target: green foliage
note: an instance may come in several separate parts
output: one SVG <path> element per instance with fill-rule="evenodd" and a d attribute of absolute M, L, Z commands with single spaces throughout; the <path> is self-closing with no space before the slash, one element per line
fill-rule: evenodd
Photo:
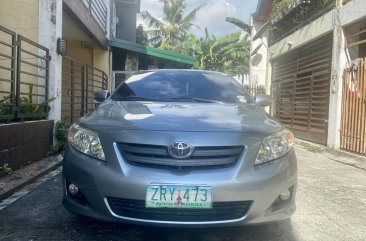
<path fill-rule="evenodd" d="M 11 95 L 7 96 L 4 96 L 2 100 L 0 100 L 0 115 L 10 115 L 12 112 L 12 108 L 11 104 L 13 103 Z"/>
<path fill-rule="evenodd" d="M 189 33 L 188 32 L 191 27 L 195 26 L 192 22 L 197 14 L 198 10 L 202 8 L 204 4 L 194 9 L 186 15 L 184 15 L 186 5 L 184 0 L 158 0 L 163 3 L 163 19 L 161 20 L 153 16 L 147 11 L 142 12 L 141 15 L 147 25 L 151 29 L 146 31 L 149 37 L 148 42 L 150 45 L 167 50 L 172 50 L 178 47 Z"/>
<path fill-rule="evenodd" d="M 226 21 L 238 26 L 243 32 L 229 34 L 219 39 L 218 39 L 205 28 L 205 37 L 199 39 L 188 31 L 193 26 L 192 22 L 196 15 L 198 10 L 202 8 L 204 5 L 199 6 L 189 13 L 184 16 L 185 4 L 185 0 L 158 0 L 164 4 L 163 9 L 164 16 L 162 20 L 157 19 L 147 12 L 142 12 L 142 17 L 150 29 L 146 31 L 149 36 L 148 43 L 156 47 L 169 51 L 179 52 L 184 55 L 194 56 L 198 63 L 193 67 L 197 69 L 219 71 L 234 75 L 244 75 L 249 72 L 250 46 L 250 41 L 249 36 L 251 31 L 251 27 L 239 19 L 231 17 L 226 18 Z"/>
<path fill-rule="evenodd" d="M 218 39 L 212 34 L 210 34 L 206 28 L 204 38 L 198 39 L 193 35 L 189 35 L 182 44 L 181 53 L 196 57 L 197 63 L 194 68 L 198 69 L 219 71 L 234 75 L 243 75 L 249 73 L 249 60 L 250 44 L 249 35 L 242 36 L 240 33 L 235 33 L 229 34 L 219 39 Z"/>
<path fill-rule="evenodd" d="M 0 177 L 3 176 L 10 174 L 11 174 L 12 170 L 6 162 L 3 166 L 0 166 Z"/>
<path fill-rule="evenodd" d="M 34 104 L 33 101 L 33 95 L 32 97 L 33 89 L 33 84 L 30 84 L 29 87 L 28 97 L 24 97 L 24 96 L 20 98 L 21 104 L 20 112 L 24 114 L 40 113 L 45 112 L 47 111 L 44 109 L 48 104 L 56 99 L 56 97 L 49 98 L 49 99 L 45 101 L 40 104 Z"/>
<path fill-rule="evenodd" d="M 64 150 L 64 147 L 66 143 L 67 139 L 67 127 L 65 123 L 61 121 L 57 121 L 55 125 L 55 133 L 54 133 L 56 141 L 56 144 L 51 147 L 47 154 L 47 156 L 52 156 L 57 155 Z"/>
<path fill-rule="evenodd" d="M 270 41 L 273 43 L 285 37 L 292 33 L 300 27 L 323 14 L 326 11 L 328 11 L 334 7 L 336 2 L 335 0 L 320 0 L 312 1 L 314 0 L 303 2 L 303 4 L 301 0 L 277 0 L 273 5 L 271 16 L 272 21 L 272 25 L 270 27 Z"/>
<path fill-rule="evenodd" d="M 296 20 L 300 18 L 304 18 L 308 16 L 308 15 L 321 10 L 327 6 L 332 5 L 330 4 L 335 4 L 336 0 L 324 0 L 310 1 L 307 3 L 299 4 L 302 2 L 299 0 L 278 0 L 274 2 L 272 9 L 271 15 L 271 19 L 274 19 L 278 17 L 281 18 L 282 15 L 285 15 L 289 13 L 290 9 L 292 9 L 297 5 L 296 10 L 293 16 L 291 16 L 292 20 Z"/>
<path fill-rule="evenodd" d="M 136 30 L 136 43 L 143 44 L 147 44 L 148 36 L 144 29 L 144 28 L 140 23 Z"/>
<path fill-rule="evenodd" d="M 251 32 L 251 27 L 247 24 L 241 20 L 233 17 L 228 17 L 224 20 L 231 23 L 242 29 L 244 31 L 248 33 L 249 35 Z"/>
<path fill-rule="evenodd" d="M 32 96 L 34 85 L 30 83 L 28 92 L 28 96 L 24 96 L 20 97 L 20 113 L 23 114 L 32 114 L 48 112 L 48 104 L 56 99 L 56 97 L 53 97 L 48 99 L 40 104 L 34 104 L 33 101 L 33 94 Z M 11 115 L 13 114 L 12 110 L 12 106 L 15 105 L 15 99 L 11 96 L 13 95 L 7 95 L 9 96 L 4 96 L 2 100 L 0 100 L 0 115 Z M 32 116 L 24 118 L 24 120 L 36 120 L 41 118 L 39 117 L 33 117 Z"/>
<path fill-rule="evenodd" d="M 295 0 L 278 0 L 276 1 L 275 1 L 272 9 L 271 18 L 274 18 L 282 14 L 291 4 L 295 3 Z"/>

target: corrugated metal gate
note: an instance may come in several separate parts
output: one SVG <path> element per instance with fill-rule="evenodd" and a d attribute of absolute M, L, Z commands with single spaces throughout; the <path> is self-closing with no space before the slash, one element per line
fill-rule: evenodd
<path fill-rule="evenodd" d="M 296 137 L 322 144 L 326 144 L 327 140 L 329 99 L 331 72 L 332 40 L 332 33 L 313 42 L 276 59 L 273 61 L 272 86 L 272 92 L 275 99 L 275 115 L 285 126 L 293 131 Z"/>
<path fill-rule="evenodd" d="M 108 88 L 108 77 L 103 71 L 89 65 L 81 63 L 69 57 L 63 57 L 62 82 L 62 106 L 61 119 L 67 124 L 71 124 L 88 112 L 96 108 L 97 104 L 94 100 L 94 94 L 96 91 Z"/>
<path fill-rule="evenodd" d="M 341 148 L 347 150 L 362 154 L 366 154 L 366 58 L 360 59 L 358 64 L 349 64 L 344 71 L 343 80 L 343 88 L 342 111 L 341 138 Z"/>

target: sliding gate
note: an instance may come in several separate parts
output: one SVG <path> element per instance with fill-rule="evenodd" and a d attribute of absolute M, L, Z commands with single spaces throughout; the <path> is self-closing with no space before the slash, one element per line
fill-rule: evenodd
<path fill-rule="evenodd" d="M 275 99 L 275 115 L 285 126 L 293 131 L 296 137 L 318 143 L 323 144 L 327 144 L 329 97 L 331 73 L 332 39 L 332 34 L 330 34 L 276 59 L 273 61 L 272 86 L 272 93 Z"/>

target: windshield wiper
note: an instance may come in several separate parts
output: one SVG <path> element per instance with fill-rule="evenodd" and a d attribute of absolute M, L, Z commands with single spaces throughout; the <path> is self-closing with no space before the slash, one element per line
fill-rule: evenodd
<path fill-rule="evenodd" d="M 171 100 L 180 100 L 184 101 L 185 100 L 193 102 L 210 103 L 222 103 L 222 102 L 211 100 L 197 98 L 185 96 L 181 97 L 173 97 L 168 99 Z"/>

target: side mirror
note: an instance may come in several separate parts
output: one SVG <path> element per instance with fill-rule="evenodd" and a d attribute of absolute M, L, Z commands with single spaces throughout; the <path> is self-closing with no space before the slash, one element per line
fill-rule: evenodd
<path fill-rule="evenodd" d="M 269 106 L 271 105 L 273 101 L 271 96 L 263 94 L 257 94 L 256 97 L 256 103 L 257 105 L 265 107 L 265 106 Z"/>
<path fill-rule="evenodd" d="M 98 102 L 102 102 L 107 99 L 110 95 L 110 92 L 106 90 L 101 90 L 94 93 L 94 100 L 96 100 Z"/>

